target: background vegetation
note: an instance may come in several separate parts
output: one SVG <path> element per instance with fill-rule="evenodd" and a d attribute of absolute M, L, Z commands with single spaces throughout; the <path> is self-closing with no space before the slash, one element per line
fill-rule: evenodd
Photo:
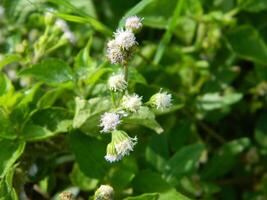
<path fill-rule="evenodd" d="M 267 195 L 267 176 L 266 172 L 267 134 L 266 94 L 267 90 L 267 0 L 259 0 L 108 0 L 2 0 L 0 12 L 0 185 L 0 200 L 29 199 L 56 199 L 61 191 L 71 191 L 77 199 L 88 199 L 101 184 L 109 184 L 115 189 L 115 199 L 136 200 L 147 200 L 224 199 L 265 200 Z M 107 104 L 103 105 L 107 93 L 106 80 L 118 67 L 107 62 L 105 54 L 106 43 L 118 26 L 122 26 L 124 17 L 134 15 L 143 17 L 144 28 L 137 36 L 139 47 L 129 65 L 130 90 L 140 94 L 146 100 L 161 88 L 172 93 L 174 99 L 172 108 L 164 112 L 156 112 L 138 119 L 124 127 L 131 136 L 138 135 L 138 142 L 133 153 L 118 163 L 107 163 L 104 159 L 106 145 L 110 139 L 107 135 L 99 134 L 99 116 L 105 111 Z M 72 37 L 63 37 L 63 32 L 45 20 L 45 13 L 49 10 L 58 18 L 66 21 Z M 90 102 L 83 107 L 77 96 Z M 155 124 L 154 113 L 158 122 Z"/>

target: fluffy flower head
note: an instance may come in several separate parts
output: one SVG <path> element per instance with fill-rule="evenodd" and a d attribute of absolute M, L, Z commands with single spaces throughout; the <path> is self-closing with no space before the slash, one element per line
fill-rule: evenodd
<path fill-rule="evenodd" d="M 136 39 L 134 34 L 131 30 L 125 29 L 127 30 L 120 29 L 115 32 L 115 41 L 118 46 L 123 49 L 128 50 L 137 44 Z"/>
<path fill-rule="evenodd" d="M 114 195 L 114 191 L 112 187 L 108 185 L 102 185 L 96 190 L 95 195 L 95 200 L 112 200 Z"/>
<path fill-rule="evenodd" d="M 118 155 L 120 155 L 122 157 L 126 155 L 129 155 L 130 152 L 133 151 L 134 147 L 135 146 L 137 142 L 137 138 L 135 137 L 133 138 L 129 137 L 127 133 L 123 131 L 117 130 L 112 132 L 112 142 L 114 142 L 116 151 Z"/>
<path fill-rule="evenodd" d="M 123 108 L 132 112 L 137 112 L 142 104 L 142 97 L 140 97 L 136 94 L 132 94 L 134 95 L 127 95 L 123 96 L 122 101 L 122 106 Z"/>
<path fill-rule="evenodd" d="M 166 93 L 168 92 L 160 92 L 158 93 L 157 93 L 151 97 L 152 104 L 153 103 L 156 107 L 158 109 L 164 109 L 171 106 L 172 96 L 173 95 Z"/>
<path fill-rule="evenodd" d="M 108 112 L 104 113 L 101 117 L 100 121 L 100 125 L 102 128 L 102 132 L 109 132 L 115 130 L 116 128 L 120 123 L 120 115 L 115 113 L 109 112 L 111 113 Z"/>
<path fill-rule="evenodd" d="M 114 75 L 109 78 L 108 81 L 108 88 L 111 90 L 117 92 L 115 91 L 120 91 L 120 92 L 126 89 L 127 87 L 127 82 L 126 82 L 123 74 L 121 73 Z"/>
<path fill-rule="evenodd" d="M 117 44 L 115 40 L 110 40 L 107 45 L 107 57 L 109 61 L 113 64 L 115 64 L 122 63 L 125 58 L 123 57 L 125 57 L 123 52 L 119 45 Z"/>
<path fill-rule="evenodd" d="M 137 31 L 141 29 L 143 25 L 142 22 L 142 18 L 140 18 L 136 16 L 130 16 L 132 17 L 128 17 L 125 22 L 125 25 L 126 29 L 134 31 Z"/>

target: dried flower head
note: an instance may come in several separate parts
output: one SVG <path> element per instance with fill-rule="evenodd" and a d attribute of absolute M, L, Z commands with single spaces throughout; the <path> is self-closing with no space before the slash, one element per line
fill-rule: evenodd
<path fill-rule="evenodd" d="M 59 195 L 60 199 L 61 200 L 73 200 L 73 196 L 72 193 L 66 191 L 64 192 L 63 192 Z"/>
<path fill-rule="evenodd" d="M 95 195 L 95 200 L 112 200 L 114 195 L 114 190 L 111 186 L 107 185 L 102 185 L 96 190 Z"/>
<path fill-rule="evenodd" d="M 131 30 L 127 30 L 119 29 L 115 32 L 115 41 L 117 45 L 121 48 L 125 50 L 128 50 L 137 44 L 136 39 L 134 34 Z"/>
<path fill-rule="evenodd" d="M 104 113 L 101 117 L 100 122 L 100 126 L 103 128 L 101 132 L 105 132 L 105 133 L 115 130 L 116 128 L 120 123 L 120 115 L 115 113 L 109 113 L 108 112 Z"/>
<path fill-rule="evenodd" d="M 130 152 L 134 150 L 133 149 L 137 142 L 137 137 L 132 138 L 128 136 L 129 135 L 125 132 L 120 130 L 116 130 L 112 132 L 112 142 L 114 142 L 116 151 L 118 155 L 122 156 L 129 155 Z"/>
<path fill-rule="evenodd" d="M 168 92 L 160 92 L 156 93 L 156 94 L 152 96 L 150 101 L 151 101 L 153 105 L 155 105 L 157 109 L 164 109 L 171 106 L 172 96 L 173 95 L 166 93 Z"/>
<path fill-rule="evenodd" d="M 129 30 L 136 31 L 140 30 L 142 27 L 143 26 L 142 22 L 142 18 L 140 18 L 136 16 L 130 16 L 132 17 L 128 17 L 125 22 L 125 28 Z"/>
<path fill-rule="evenodd" d="M 105 158 L 107 161 L 111 163 L 114 162 L 121 160 L 122 157 L 119 155 L 117 153 L 113 142 L 112 142 L 108 144 L 107 147 Z"/>
<path fill-rule="evenodd" d="M 142 104 L 142 97 L 140 97 L 136 94 L 132 94 L 134 95 L 124 95 L 122 99 L 122 107 L 126 110 L 133 112 L 137 112 L 141 106 Z"/>
<path fill-rule="evenodd" d="M 124 53 L 120 47 L 116 42 L 115 40 L 110 40 L 107 45 L 107 57 L 109 61 L 113 64 L 117 64 L 122 63 L 125 59 Z"/>
<path fill-rule="evenodd" d="M 121 73 L 117 73 L 119 74 L 113 75 L 108 79 L 108 88 L 113 91 L 117 92 L 118 91 L 122 92 L 123 91 L 127 88 L 127 82 L 126 82 L 123 74 Z"/>

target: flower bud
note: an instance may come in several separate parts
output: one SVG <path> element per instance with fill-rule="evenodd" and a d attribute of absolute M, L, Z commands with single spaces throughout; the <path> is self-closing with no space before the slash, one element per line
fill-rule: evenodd
<path fill-rule="evenodd" d="M 150 99 L 149 103 L 150 103 L 158 109 L 163 109 L 167 108 L 171 106 L 172 96 L 173 95 L 166 93 L 168 92 L 161 92 L 161 91 L 153 95 Z"/>
<path fill-rule="evenodd" d="M 46 25 L 49 26 L 53 25 L 55 21 L 56 17 L 55 16 L 51 11 L 47 11 L 45 14 L 44 19 Z"/>
<path fill-rule="evenodd" d="M 122 108 L 131 112 L 137 112 L 140 108 L 142 104 L 142 98 L 137 95 L 138 94 L 134 94 L 132 95 L 124 95 L 122 99 Z"/>
<path fill-rule="evenodd" d="M 121 156 L 129 155 L 130 152 L 134 150 L 133 149 L 137 142 L 137 137 L 132 138 L 128 136 L 129 135 L 125 132 L 120 130 L 116 130 L 112 132 L 112 142 L 114 143 L 117 154 Z"/>
<path fill-rule="evenodd" d="M 121 160 L 122 157 L 121 156 L 117 154 L 114 143 L 112 142 L 108 144 L 107 147 L 105 158 L 107 161 L 111 163 L 117 161 Z"/>
<path fill-rule="evenodd" d="M 96 190 L 95 194 L 95 198 L 93 199 L 98 200 L 113 200 L 114 192 L 114 191 L 112 187 L 108 185 L 102 185 Z"/>
<path fill-rule="evenodd" d="M 118 91 L 122 92 L 123 91 L 127 88 L 127 82 L 126 82 L 123 74 L 121 73 L 114 75 L 109 78 L 108 81 L 108 88 L 113 91 L 117 92 Z"/>
<path fill-rule="evenodd" d="M 136 16 L 130 16 L 132 17 L 128 17 L 125 22 L 125 28 L 134 32 L 139 31 L 142 27 L 143 26 L 142 22 L 142 18 L 140 18 Z"/>

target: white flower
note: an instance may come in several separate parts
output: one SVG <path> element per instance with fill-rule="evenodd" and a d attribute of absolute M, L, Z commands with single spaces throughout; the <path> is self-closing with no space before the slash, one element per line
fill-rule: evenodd
<path fill-rule="evenodd" d="M 70 42 L 73 44 L 76 42 L 76 38 L 74 34 L 70 31 L 66 31 L 65 33 L 64 31 L 63 38 L 65 38 Z"/>
<path fill-rule="evenodd" d="M 108 88 L 111 90 L 117 92 L 115 91 L 120 91 L 120 92 L 126 89 L 127 87 L 127 82 L 126 82 L 123 74 L 121 73 L 114 75 L 109 78 L 108 81 Z"/>
<path fill-rule="evenodd" d="M 114 142 L 116 151 L 118 155 L 120 155 L 122 157 L 126 155 L 129 155 L 130 152 L 134 150 L 133 149 L 137 142 L 137 137 L 132 138 L 128 136 L 128 134 L 127 133 L 123 131 L 117 130 L 112 132 L 112 142 Z"/>
<path fill-rule="evenodd" d="M 117 44 L 115 40 L 110 40 L 107 45 L 107 57 L 110 61 L 113 64 L 122 63 L 125 58 L 124 59 L 124 54 L 122 50 L 118 44 Z"/>
<path fill-rule="evenodd" d="M 112 200 L 114 195 L 114 190 L 111 186 L 107 185 L 102 185 L 96 190 L 95 195 L 95 200 Z"/>
<path fill-rule="evenodd" d="M 134 33 L 130 30 L 126 30 L 120 29 L 115 32 L 115 41 L 117 45 L 123 49 L 128 50 L 132 47 L 137 44 L 136 39 Z"/>
<path fill-rule="evenodd" d="M 140 18 L 136 16 L 130 16 L 132 17 L 128 17 L 125 22 L 125 25 L 126 29 L 133 30 L 131 31 L 136 31 L 141 29 L 143 24 L 142 23 L 142 18 Z"/>
<path fill-rule="evenodd" d="M 122 106 L 123 108 L 132 112 L 137 112 L 142 104 L 142 97 L 140 97 L 136 94 L 132 94 L 134 95 L 127 95 L 123 96 L 122 101 Z"/>
<path fill-rule="evenodd" d="M 101 121 L 100 126 L 103 128 L 101 132 L 109 132 L 115 130 L 116 128 L 120 123 L 120 115 L 115 113 L 109 113 L 107 112 L 105 113 L 101 116 L 100 123 Z"/>
<path fill-rule="evenodd" d="M 152 104 L 153 103 L 156 107 L 158 109 L 164 109 L 171 106 L 172 96 L 173 95 L 166 93 L 168 92 L 160 92 L 156 94 L 151 97 Z"/>
<path fill-rule="evenodd" d="M 107 147 L 105 158 L 107 161 L 111 163 L 114 162 L 121 160 L 122 157 L 121 156 L 117 154 L 114 144 L 112 142 L 108 144 Z"/>
<path fill-rule="evenodd" d="M 66 32 L 69 31 L 69 27 L 67 23 L 63 20 L 61 19 L 57 19 L 55 23 L 55 24 L 62 32 Z"/>

